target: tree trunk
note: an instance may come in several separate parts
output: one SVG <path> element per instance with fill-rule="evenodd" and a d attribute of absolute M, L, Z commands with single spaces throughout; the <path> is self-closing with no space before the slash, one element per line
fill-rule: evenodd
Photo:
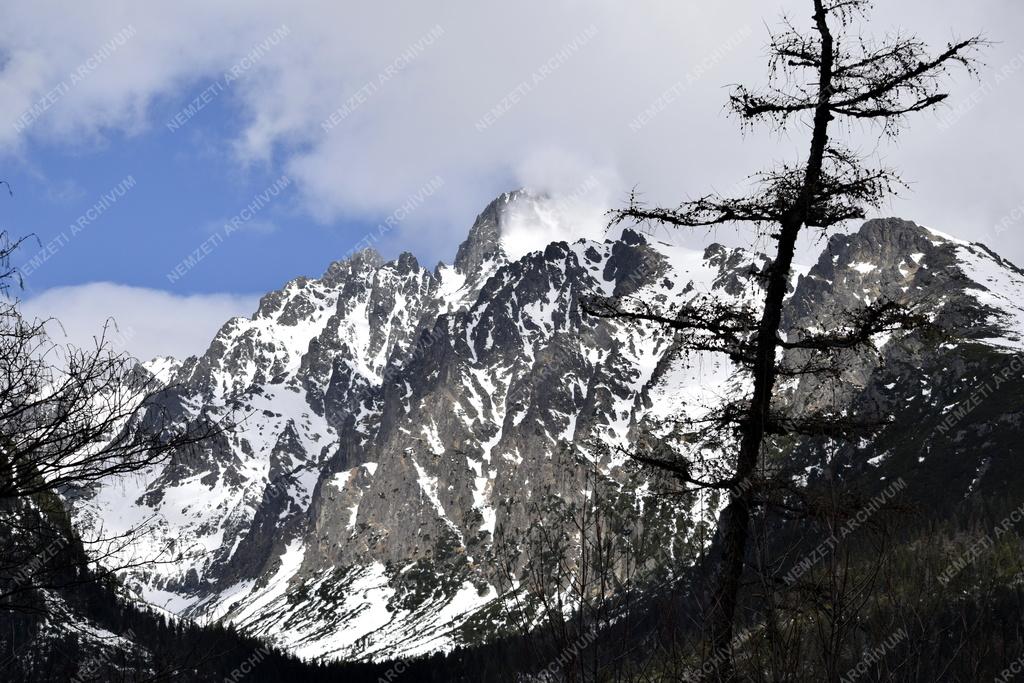
<path fill-rule="evenodd" d="M 733 638 L 735 616 L 748 542 L 753 490 L 750 484 L 757 467 L 767 427 L 777 374 L 776 354 L 778 346 L 778 335 L 798 234 L 805 223 L 820 181 L 828 134 L 828 124 L 833 118 L 829 108 L 832 89 L 833 43 L 822 0 L 814 0 L 816 26 L 821 38 L 821 63 L 819 71 L 819 100 L 814 114 L 812 142 L 800 195 L 786 218 L 780 225 L 777 254 L 770 267 L 763 313 L 758 325 L 753 373 L 754 385 L 749 412 L 741 430 L 741 440 L 734 478 L 739 483 L 722 515 L 721 556 L 716 583 L 709 606 L 708 629 L 719 679 L 728 681 L 735 680 L 731 646 Z"/>

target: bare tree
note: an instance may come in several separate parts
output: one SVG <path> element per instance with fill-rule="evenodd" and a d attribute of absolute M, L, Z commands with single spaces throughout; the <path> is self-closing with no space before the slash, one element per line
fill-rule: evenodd
<path fill-rule="evenodd" d="M 16 299 L 0 299 L 0 528 L 5 552 L 0 565 L 0 610 L 46 608 L 33 594 L 39 590 L 98 580 L 127 567 L 157 558 L 126 558 L 125 552 L 142 529 L 88 539 L 93 551 L 88 558 L 79 535 L 72 529 L 62 496 L 111 477 L 138 472 L 176 451 L 196 447 L 222 428 L 211 421 L 197 423 L 201 426 L 178 427 L 166 412 L 160 399 L 164 387 L 126 352 L 115 349 L 103 333 L 89 349 L 56 343 L 47 333 L 48 320 L 29 320 L 22 316 Z M 5 287 L 16 274 L 8 260 L 20 242 L 13 242 L 0 233 L 0 285 Z"/>
<path fill-rule="evenodd" d="M 807 329 L 780 330 L 798 236 L 809 227 L 825 232 L 851 219 L 862 219 L 903 183 L 892 169 L 868 167 L 864 157 L 835 140 L 832 129 L 837 119 L 876 124 L 881 136 L 897 136 L 909 114 L 931 108 L 946 99 L 941 80 L 957 65 L 974 74 L 976 53 L 986 43 L 979 35 L 952 42 L 934 55 L 919 39 L 898 34 L 876 40 L 858 33 L 870 0 L 813 0 L 812 26 L 806 31 L 784 17 L 781 30 L 770 35 L 768 65 L 769 83 L 763 90 L 737 86 L 729 98 L 729 107 L 745 127 L 762 122 L 782 130 L 795 123 L 810 124 L 810 145 L 806 159 L 797 164 L 783 164 L 754 176 L 757 191 L 745 197 L 704 196 L 672 208 L 650 208 L 640 203 L 635 192 L 626 208 L 613 212 L 612 224 L 629 221 L 689 228 L 734 223 L 747 224 L 778 243 L 771 263 L 755 275 L 764 283 L 760 310 L 739 309 L 713 301 L 699 301 L 675 311 L 657 311 L 642 302 L 604 299 L 588 302 L 587 308 L 593 315 L 660 322 L 679 331 L 686 349 L 722 351 L 749 373 L 753 389 L 743 401 L 724 407 L 713 416 L 714 428 L 735 430 L 736 444 L 730 473 L 709 479 L 696 477 L 690 463 L 665 455 L 637 453 L 643 463 L 669 470 L 691 485 L 730 491 L 730 499 L 721 517 L 718 541 L 720 557 L 709 599 L 706 627 L 720 680 L 733 680 L 732 646 L 735 615 L 748 545 L 752 512 L 770 483 L 758 474 L 767 440 L 774 436 L 806 433 L 846 435 L 856 428 L 848 418 L 832 414 L 781 415 L 776 402 L 779 378 L 828 370 L 838 351 L 866 344 L 879 332 L 904 328 L 921 322 L 913 311 L 889 301 L 879 301 L 851 313 L 846 325 L 828 333 Z M 792 353 L 780 360 L 780 352 L 794 351 L 804 364 L 794 367 Z"/>
<path fill-rule="evenodd" d="M 644 618 L 670 582 L 674 554 L 688 556 L 677 560 L 681 566 L 687 561 L 690 548 L 682 544 L 673 545 L 673 506 L 666 497 L 637 492 L 652 485 L 652 478 L 621 481 L 609 477 L 595 461 L 579 456 L 572 458 L 571 485 L 560 485 L 533 493 L 529 506 L 533 523 L 519 534 L 500 527 L 495 552 L 502 574 L 498 580 L 504 600 L 504 621 L 515 627 L 530 650 L 535 679 L 541 681 L 633 681 L 649 662 L 643 660 L 646 648 Z M 582 490 L 581 497 L 565 496 L 565 490 Z M 593 452 L 601 452 L 601 444 L 590 443 Z"/>

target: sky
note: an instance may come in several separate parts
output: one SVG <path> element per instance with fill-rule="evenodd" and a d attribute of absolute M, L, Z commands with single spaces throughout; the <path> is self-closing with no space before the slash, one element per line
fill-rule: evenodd
<path fill-rule="evenodd" d="M 620 204 L 635 186 L 650 203 L 671 205 L 713 189 L 724 190 L 775 161 L 799 161 L 806 148 L 805 129 L 742 132 L 723 110 L 730 83 L 763 84 L 766 35 L 784 11 L 800 26 L 808 23 L 810 0 L 737 0 L 729 3 L 653 0 L 525 0 L 519 3 L 325 2 L 51 2 L 43 0 L 6 7 L 0 30 L 0 178 L 9 182 L 14 195 L 0 194 L 0 227 L 14 237 L 29 236 L 13 260 L 23 273 L 25 311 L 59 318 L 69 339 L 80 344 L 116 319 L 124 347 L 140 357 L 199 354 L 228 316 L 251 314 L 260 295 L 300 275 L 315 276 L 388 223 L 375 245 L 387 258 L 411 250 L 426 267 L 451 259 L 477 213 L 500 192 L 524 186 L 556 194 L 581 194 L 591 210 L 566 233 L 519 234 L 524 250 L 551 238 L 601 234 L 601 211 Z M 1021 163 L 1024 93 L 1024 4 L 1016 0 L 879 0 L 865 33 L 914 32 L 939 49 L 952 37 L 981 32 L 994 41 L 975 80 L 955 72 L 946 106 L 913 119 L 897 140 L 880 140 L 869 127 L 845 131 L 857 148 L 902 171 L 911 188 L 879 213 L 908 218 L 962 238 L 981 241 L 1016 263 L 1024 263 L 1024 168 Z M 694 243 L 743 240 L 725 230 L 683 237 Z"/>

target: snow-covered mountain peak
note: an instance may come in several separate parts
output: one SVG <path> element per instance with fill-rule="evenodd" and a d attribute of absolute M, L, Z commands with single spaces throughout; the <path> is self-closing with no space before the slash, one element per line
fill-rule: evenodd
<path fill-rule="evenodd" d="M 353 252 L 346 258 L 331 263 L 319 279 L 327 285 L 337 285 L 355 275 L 372 271 L 383 265 L 385 259 L 372 247 L 367 247 Z"/>
<path fill-rule="evenodd" d="M 531 199 L 530 195 L 521 190 L 516 192 L 504 193 L 494 200 L 478 215 L 470 229 L 468 236 L 460 245 L 455 256 L 454 265 L 460 272 L 468 276 L 476 276 L 487 262 L 502 262 L 506 260 L 502 244 L 502 229 L 519 205 L 529 203 Z"/>

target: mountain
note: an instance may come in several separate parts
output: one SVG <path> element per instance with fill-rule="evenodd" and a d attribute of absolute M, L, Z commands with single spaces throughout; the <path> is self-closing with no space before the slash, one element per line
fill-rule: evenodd
<path fill-rule="evenodd" d="M 813 473 L 830 472 L 876 482 L 876 489 L 898 480 L 907 487 L 901 498 L 936 519 L 969 518 L 980 506 L 994 512 L 1020 497 L 1024 483 L 1017 461 L 1024 410 L 1024 271 L 980 243 L 970 243 L 899 219 L 869 220 L 856 234 L 832 237 L 816 265 L 801 279 L 787 308 L 787 325 L 828 329 L 844 311 L 880 298 L 916 305 L 936 326 L 900 335 L 878 335 L 875 352 L 860 352 L 836 383 L 804 378 L 792 388 L 791 399 L 804 408 L 834 408 L 885 416 L 890 424 L 873 437 L 834 447 L 834 460 L 830 466 L 821 455 L 799 447 L 787 456 Z"/>
<path fill-rule="evenodd" d="M 616 492 L 616 503 L 668 552 L 644 572 L 680 572 L 706 550 L 721 502 L 693 494 L 667 500 L 652 494 L 653 475 L 635 469 L 623 450 L 668 418 L 696 414 L 744 388 L 729 361 L 710 353 L 684 356 L 665 327 L 597 319 L 582 311 L 581 300 L 593 296 L 630 296 L 667 312 L 684 302 L 711 298 L 757 308 L 765 256 L 716 244 L 698 252 L 630 230 L 603 241 L 555 242 L 515 260 L 508 256 L 507 226 L 551 221 L 547 198 L 521 191 L 500 195 L 477 217 L 452 264 L 426 269 L 408 252 L 389 262 L 370 249 L 333 264 L 318 279 L 298 278 L 262 298 L 253 316 L 227 321 L 200 357 L 151 361 L 142 368 L 165 383 L 158 406 L 178 430 L 233 424 L 197 451 L 181 452 L 144 472 L 77 492 L 72 518 L 82 532 L 148 530 L 114 557 L 159 560 L 125 572 L 123 582 L 136 600 L 201 624 L 224 623 L 308 660 L 405 658 L 486 641 L 504 629 L 503 609 L 518 591 L 523 570 L 536 554 L 530 530 L 557 523 L 558 511 L 588 504 L 598 484 Z M 1001 434 L 961 435 L 962 429 L 985 429 L 967 415 L 941 430 L 991 368 L 1019 361 L 1024 342 L 1024 272 L 987 249 L 899 219 L 881 219 L 828 240 L 816 265 L 796 277 L 787 305 L 787 327 L 829 329 L 844 312 L 882 298 L 911 303 L 960 336 L 937 341 L 917 332 L 876 338 L 876 351 L 852 354 L 838 385 L 808 376 L 787 382 L 786 402 L 811 408 L 883 407 L 905 426 L 844 448 L 832 459 L 807 443 L 787 455 L 810 482 L 840 462 L 849 475 L 883 482 L 905 476 L 920 499 L 981 495 L 1020 479 L 998 441 L 1020 437 L 1020 406 L 986 404 L 1008 428 Z M 1021 389 L 1020 365 L 1004 380 Z"/>

